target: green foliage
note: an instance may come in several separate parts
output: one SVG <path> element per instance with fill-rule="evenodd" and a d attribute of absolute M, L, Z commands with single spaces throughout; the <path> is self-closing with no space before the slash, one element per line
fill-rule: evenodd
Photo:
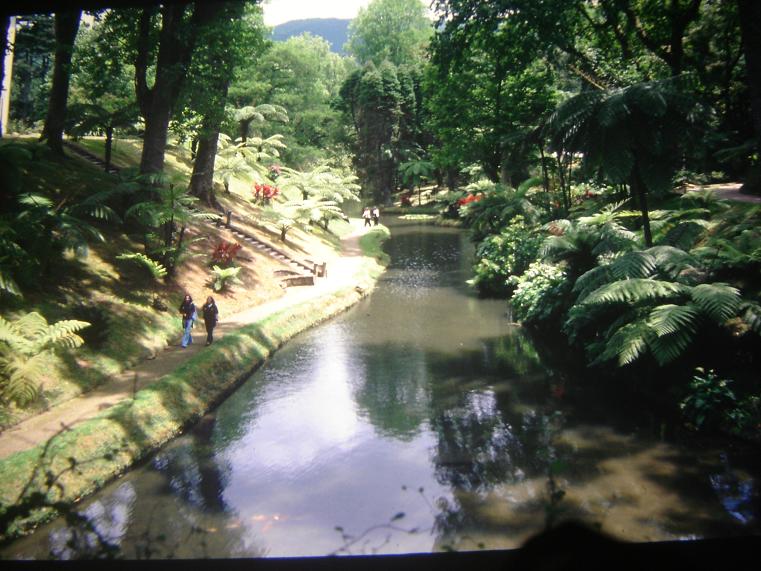
<path fill-rule="evenodd" d="M 564 262 L 568 265 L 569 274 L 575 278 L 594 268 L 600 258 L 631 250 L 636 247 L 638 242 L 635 235 L 620 223 L 621 218 L 629 215 L 625 212 L 616 212 L 617 204 L 605 208 L 597 214 L 583 218 L 577 221 L 565 220 L 554 220 L 544 227 L 551 234 L 545 240 L 541 249 L 542 257 L 555 262 Z"/>
<path fill-rule="evenodd" d="M 570 289 L 570 285 L 566 271 L 559 266 L 542 262 L 533 262 L 523 275 L 510 278 L 508 283 L 516 287 L 511 299 L 515 319 L 527 323 L 538 323 L 545 322 L 557 316 L 564 307 L 564 299 Z"/>
<path fill-rule="evenodd" d="M 146 233 L 146 253 L 150 258 L 158 259 L 170 275 L 174 272 L 184 249 L 184 232 L 188 223 L 195 219 L 217 220 L 219 215 L 195 210 L 194 206 L 198 199 L 188 193 L 188 188 L 162 175 L 139 176 L 135 183 L 141 186 L 143 195 L 145 199 L 132 205 L 125 213 L 125 218 L 133 218 L 142 225 Z M 134 183 L 126 183 L 131 187 Z"/>
<path fill-rule="evenodd" d="M 351 21 L 348 32 L 349 38 L 345 49 L 357 58 L 361 65 L 370 62 L 380 65 L 383 61 L 389 61 L 397 66 L 403 64 L 422 60 L 429 39 L 433 33 L 432 24 L 426 16 L 424 4 L 419 0 L 374 0 L 365 8 L 360 8 L 359 14 Z"/>
<path fill-rule="evenodd" d="M 15 85 L 24 87 L 11 89 L 10 114 L 14 119 L 17 129 L 21 131 L 39 124 L 44 119 L 47 107 L 50 85 L 50 74 L 52 70 L 55 47 L 54 18 L 53 14 L 31 14 L 18 17 L 14 51 L 13 80 Z"/>
<path fill-rule="evenodd" d="M 699 283 L 703 274 L 695 266 L 696 260 L 687 253 L 673 247 L 661 246 L 641 251 L 634 251 L 616 256 L 580 276 L 573 287 L 578 301 L 569 309 L 564 328 L 572 340 L 582 339 L 590 340 L 587 348 L 597 364 L 612 359 L 622 366 L 630 364 L 649 351 L 661 366 L 683 355 L 708 324 L 724 327 L 731 318 L 742 318 L 743 305 L 739 290 L 725 283 Z"/>
<path fill-rule="evenodd" d="M 32 312 L 13 320 L 7 320 L 0 315 L 0 403 L 4 405 L 13 402 L 21 406 L 32 402 L 37 398 L 39 391 L 39 384 L 46 374 L 48 365 L 47 356 L 57 348 L 71 349 L 80 346 L 83 342 L 76 332 L 88 326 L 86 322 L 74 320 L 60 321 L 50 325 L 40 313 Z"/>
<path fill-rule="evenodd" d="M 240 267 L 235 267 L 221 268 L 215 264 L 212 268 L 212 286 L 215 292 L 225 291 L 231 284 L 237 283 L 241 283 L 241 280 L 237 277 L 241 269 Z"/>
<path fill-rule="evenodd" d="M 528 180 L 517 189 L 513 189 L 507 186 L 482 179 L 463 188 L 464 191 L 476 196 L 483 196 L 480 200 L 471 202 L 460 208 L 460 215 L 466 225 L 470 228 L 473 241 L 480 242 L 489 235 L 498 234 L 517 216 L 522 216 L 528 224 L 534 224 L 540 220 L 542 211 L 531 202 L 529 192 L 536 180 L 532 179 Z"/>
<path fill-rule="evenodd" d="M 730 386 L 734 381 L 720 378 L 716 371 L 710 369 L 706 371 L 703 367 L 697 367 L 689 384 L 686 396 L 680 401 L 679 406 L 685 421 L 691 426 L 698 430 L 708 430 L 725 429 L 735 434 L 740 435 L 753 428 L 761 416 L 760 399 L 756 395 L 740 400 Z"/>
<path fill-rule="evenodd" d="M 486 237 L 478 246 L 476 252 L 477 262 L 474 267 L 474 277 L 472 282 L 482 294 L 501 296 L 509 294 L 513 289 L 507 283 L 508 277 L 521 275 L 536 258 L 543 240 L 537 228 L 525 223 L 523 217 L 519 215 L 512 219 L 509 225 L 499 234 Z"/>
<path fill-rule="evenodd" d="M 157 281 L 163 279 L 167 274 L 166 268 L 158 262 L 141 253 L 124 253 L 116 256 L 116 259 L 131 261 L 146 269 L 150 274 L 153 279 Z"/>
<path fill-rule="evenodd" d="M 283 134 L 288 141 L 288 148 L 282 151 L 283 163 L 298 169 L 306 169 L 332 158 L 335 154 L 344 152 L 345 127 L 342 123 L 340 111 L 333 106 L 333 100 L 337 97 L 340 86 L 348 74 L 356 65 L 350 58 L 340 56 L 332 52 L 327 41 L 320 37 L 306 34 L 270 44 L 266 52 L 257 58 L 251 58 L 237 75 L 230 88 L 230 100 L 238 108 L 259 103 L 268 103 L 287 110 L 291 120 L 277 127 L 277 131 Z M 256 125 L 265 137 L 272 133 L 267 123 Z"/>

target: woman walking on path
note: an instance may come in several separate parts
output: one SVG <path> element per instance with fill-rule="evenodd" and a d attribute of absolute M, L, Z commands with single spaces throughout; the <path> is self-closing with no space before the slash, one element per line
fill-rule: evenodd
<path fill-rule="evenodd" d="M 374 206 L 371 213 L 372 215 L 372 219 L 375 226 L 379 224 L 380 215 L 380 211 L 378 207 Z"/>
<path fill-rule="evenodd" d="M 181 345 L 183 348 L 192 343 L 191 329 L 196 318 L 196 309 L 191 296 L 186 294 L 180 307 L 179 310 L 182 316 L 183 334 Z"/>
<path fill-rule="evenodd" d="M 371 224 L 371 211 L 370 207 L 365 207 L 362 214 L 362 218 L 364 219 L 364 227 L 370 226 Z"/>
<path fill-rule="evenodd" d="M 206 346 L 210 345 L 213 341 L 213 332 L 218 320 L 218 309 L 212 296 L 209 296 L 202 308 L 202 312 L 207 333 Z"/>

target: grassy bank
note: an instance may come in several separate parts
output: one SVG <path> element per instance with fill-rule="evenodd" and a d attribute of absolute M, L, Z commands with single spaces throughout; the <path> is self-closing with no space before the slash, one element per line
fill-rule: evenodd
<path fill-rule="evenodd" d="M 182 366 L 136 394 L 134 398 L 114 406 L 103 415 L 62 432 L 43 445 L 14 455 L 0 461 L 0 539 L 7 540 L 30 532 L 36 525 L 53 517 L 123 473 L 136 463 L 172 439 L 222 401 L 270 356 L 290 338 L 346 310 L 364 296 L 384 267 L 376 260 L 382 253 L 381 244 L 388 236 L 388 229 L 379 227 L 362 238 L 360 245 L 366 257 L 359 272 L 354 276 L 360 287 L 351 286 L 281 311 L 224 337 L 214 344 L 190 358 Z"/>

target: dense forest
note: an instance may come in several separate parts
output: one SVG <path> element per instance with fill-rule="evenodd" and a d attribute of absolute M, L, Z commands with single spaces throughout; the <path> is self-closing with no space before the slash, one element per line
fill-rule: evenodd
<path fill-rule="evenodd" d="M 361 202 L 436 213 L 439 223 L 467 226 L 478 253 L 472 283 L 482 294 L 506 299 L 514 318 L 542 336 L 561 336 L 599 376 L 637 386 L 680 408 L 686 423 L 697 429 L 718 429 L 757 439 L 761 408 L 758 372 L 761 326 L 759 206 L 720 200 L 709 184 L 740 181 L 749 194 L 761 188 L 761 5 L 751 0 L 487 0 L 435 0 L 433 22 L 420 0 L 373 0 L 350 24 L 345 56 L 332 52 L 326 39 L 307 34 L 272 43 L 257 2 L 228 0 L 16 16 L 10 116 L 0 149 L 5 200 L 0 213 L 0 286 L 3 303 L 0 400 L 24 404 L 36 398 L 30 344 L 11 345 L 31 330 L 49 332 L 34 347 L 78 346 L 81 321 L 62 321 L 57 327 L 23 316 L 25 296 L 56 276 L 57 260 L 102 238 L 98 223 L 121 224 L 140 237 L 141 246 L 123 254 L 169 282 L 182 262 L 184 224 L 205 205 L 207 217 L 236 181 L 245 181 L 264 221 L 278 229 L 283 240 L 292 226 L 325 225 L 344 216 L 341 205 L 360 196 Z M 107 170 L 120 140 L 140 141 L 140 166 L 109 189 L 74 189 L 47 197 L 24 184 L 20 173 L 44 153 L 62 153 L 64 138 L 99 137 Z M 182 182 L 168 176 L 165 157 L 168 142 L 189 154 L 193 172 Z M 10 15 L 0 21 L 7 50 Z"/>

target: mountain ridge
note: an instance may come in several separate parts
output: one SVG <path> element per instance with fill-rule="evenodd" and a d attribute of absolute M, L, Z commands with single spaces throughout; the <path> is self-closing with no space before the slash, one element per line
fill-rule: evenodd
<path fill-rule="evenodd" d="M 309 18 L 305 19 L 291 20 L 274 27 L 271 38 L 275 41 L 284 41 L 291 37 L 300 35 L 306 32 L 324 38 L 330 45 L 332 51 L 341 55 L 345 55 L 343 47 L 348 38 L 348 26 L 351 20 L 349 19 L 331 18 Z"/>

